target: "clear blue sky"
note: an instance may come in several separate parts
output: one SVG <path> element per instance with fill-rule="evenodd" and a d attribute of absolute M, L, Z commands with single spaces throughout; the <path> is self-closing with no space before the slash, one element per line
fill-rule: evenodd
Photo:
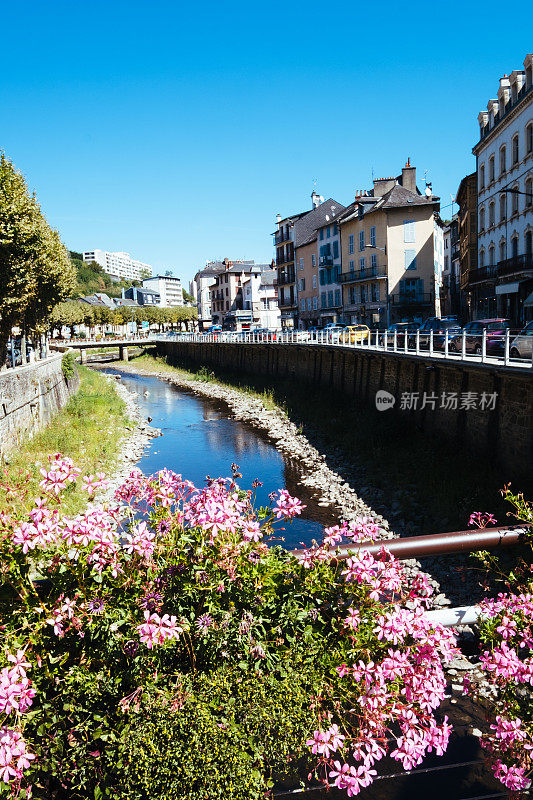
<path fill-rule="evenodd" d="M 376 176 L 397 175 L 409 155 L 421 185 L 425 169 L 444 206 L 456 192 L 460 179 L 475 167 L 471 149 L 477 138 L 477 114 L 496 93 L 499 76 L 520 67 L 529 48 L 528 25 L 505 20 L 497 3 L 357 2 L 230 3 L 102 0 L 30 0 L 3 4 L 0 58 L 0 146 L 25 175 L 51 224 L 58 228 L 68 248 L 122 250 L 188 280 L 207 259 L 227 256 L 270 260 L 276 212 L 284 215 L 308 208 L 315 178 L 318 191 L 347 205 L 357 189 L 370 187 L 372 167 Z"/>

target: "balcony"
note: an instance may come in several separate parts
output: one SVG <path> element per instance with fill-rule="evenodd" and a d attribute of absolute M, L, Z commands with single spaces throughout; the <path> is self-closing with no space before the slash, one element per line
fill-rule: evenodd
<path fill-rule="evenodd" d="M 385 267 L 371 267 L 363 269 L 351 271 L 347 273 L 340 273 L 338 276 L 338 283 L 353 283 L 374 278 L 387 278 L 387 271 Z"/>
<path fill-rule="evenodd" d="M 293 268 L 286 271 L 284 270 L 279 270 L 278 273 L 277 282 L 278 286 L 289 284 L 295 284 L 295 272 Z"/>
<path fill-rule="evenodd" d="M 531 272 L 533 272 L 533 254 L 523 254 L 499 262 L 497 266 L 497 273 L 498 277 L 506 277 L 512 275 L 518 275 L 525 274 L 529 277 Z"/>
<path fill-rule="evenodd" d="M 275 246 L 280 245 L 287 241 L 290 241 L 290 232 L 283 229 L 281 229 L 274 234 Z"/>
<path fill-rule="evenodd" d="M 333 266 L 333 257 L 334 256 L 330 255 L 319 256 L 319 266 L 322 267 L 329 266 Z"/>
<path fill-rule="evenodd" d="M 429 305 L 433 304 L 434 296 L 430 293 L 423 293 L 407 294 L 395 294 L 391 295 L 392 306 L 399 307 L 413 307 Z"/>
<path fill-rule="evenodd" d="M 496 276 L 496 265 L 490 265 L 471 270 L 469 274 L 469 284 L 478 283 L 482 282 L 487 281 L 495 282 Z"/>

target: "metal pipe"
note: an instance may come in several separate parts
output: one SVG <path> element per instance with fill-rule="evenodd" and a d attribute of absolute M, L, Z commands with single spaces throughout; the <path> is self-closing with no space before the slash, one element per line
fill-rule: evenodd
<path fill-rule="evenodd" d="M 519 526 L 486 528 L 469 531 L 463 531 L 389 539 L 385 539 L 367 544 L 348 544 L 340 546 L 336 551 L 335 556 L 336 560 L 345 560 L 353 551 L 364 550 L 374 556 L 378 556 L 383 546 L 392 555 L 399 560 L 455 553 L 466 553 L 475 551 L 516 545 L 523 539 L 525 534 L 530 531 L 531 526 Z M 292 554 L 298 558 L 303 559 L 308 550 L 293 550 Z"/>

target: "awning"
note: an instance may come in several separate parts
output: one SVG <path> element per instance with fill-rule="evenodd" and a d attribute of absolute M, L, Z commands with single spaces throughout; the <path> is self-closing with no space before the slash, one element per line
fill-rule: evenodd
<path fill-rule="evenodd" d="M 525 306 L 533 306 L 533 292 L 531 292 L 527 298 L 525 300 L 523 304 L 525 308 Z"/>
<path fill-rule="evenodd" d="M 519 289 L 519 282 L 514 282 L 498 285 L 495 290 L 496 295 L 516 293 Z"/>

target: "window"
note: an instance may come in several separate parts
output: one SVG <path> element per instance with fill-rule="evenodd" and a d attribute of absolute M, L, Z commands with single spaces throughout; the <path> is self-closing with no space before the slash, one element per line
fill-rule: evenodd
<path fill-rule="evenodd" d="M 333 243 L 333 258 L 336 259 L 338 258 L 339 254 L 339 245 L 338 240 L 335 240 Z"/>
<path fill-rule="evenodd" d="M 363 271 L 365 270 L 365 257 L 361 257 L 360 259 L 359 257 L 359 269 Z"/>
<path fill-rule="evenodd" d="M 372 247 L 376 247 L 376 229 L 373 225 L 370 229 L 370 243 Z"/>
<path fill-rule="evenodd" d="M 334 299 L 334 297 L 333 290 L 329 290 L 327 294 L 328 296 L 328 307 L 331 308 L 333 307 Z"/>
<path fill-rule="evenodd" d="M 479 181 L 479 189 L 484 189 L 485 185 L 485 166 L 484 164 L 480 166 Z"/>
<path fill-rule="evenodd" d="M 372 254 L 371 257 L 371 265 L 373 269 L 376 269 L 377 267 L 377 256 L 376 254 Z"/>
<path fill-rule="evenodd" d="M 313 268 L 316 267 L 316 254 L 313 253 L 312 256 L 312 266 Z"/>
<path fill-rule="evenodd" d="M 300 270 L 303 270 L 304 268 L 304 260 L 301 256 L 300 261 Z"/>
<path fill-rule="evenodd" d="M 365 231 L 363 230 L 359 232 L 359 251 L 363 251 L 365 248 Z"/>
<path fill-rule="evenodd" d="M 325 283 L 325 270 L 321 269 L 319 272 L 320 281 L 320 285 L 323 286 Z"/>
<path fill-rule="evenodd" d="M 505 174 L 506 170 L 506 148 L 507 147 L 503 146 L 500 149 L 500 175 L 501 175 Z"/>
<path fill-rule="evenodd" d="M 532 233 L 531 231 L 527 231 L 525 235 L 525 255 L 531 257 L 532 255 L 532 251 L 533 247 L 532 242 Z"/>
<path fill-rule="evenodd" d="M 327 293 L 323 292 L 321 294 L 321 308 L 326 308 L 326 301 L 327 299 L 326 294 Z"/>
<path fill-rule="evenodd" d="M 533 180 L 530 178 L 528 178 L 525 183 L 525 191 L 526 195 L 525 200 L 525 204 L 526 208 L 532 207 L 533 203 Z"/>
<path fill-rule="evenodd" d="M 307 310 L 310 311 L 311 309 L 311 299 L 309 296 L 307 299 Z"/>
<path fill-rule="evenodd" d="M 340 298 L 340 289 L 336 289 L 335 292 L 335 306 L 337 307 L 341 305 Z"/>
<path fill-rule="evenodd" d="M 360 287 L 360 291 L 361 303 L 366 303 L 367 299 L 367 287 L 363 285 L 363 286 Z"/>
<path fill-rule="evenodd" d="M 315 275 L 313 275 L 312 281 L 313 289 L 316 289 L 317 287 L 317 276 Z"/>
<path fill-rule="evenodd" d="M 327 227 L 327 231 L 326 235 L 328 239 L 331 237 L 331 233 L 330 226 Z"/>
<path fill-rule="evenodd" d="M 404 251 L 405 265 L 405 270 L 416 270 L 416 250 L 409 249 Z"/>
<path fill-rule="evenodd" d="M 352 305 L 356 303 L 357 301 L 357 288 L 353 286 L 349 288 L 349 301 Z"/>
<path fill-rule="evenodd" d="M 517 133 L 512 140 L 512 162 L 513 166 L 518 164 L 519 158 L 519 137 Z"/>
<path fill-rule="evenodd" d="M 526 128 L 526 154 L 533 152 L 533 123 L 530 123 Z"/>
<path fill-rule="evenodd" d="M 506 244 L 505 240 L 500 241 L 499 252 L 499 260 L 501 261 L 505 261 L 506 259 Z"/>
<path fill-rule="evenodd" d="M 500 197 L 500 221 L 504 221 L 505 220 L 507 215 L 506 213 L 507 201 L 506 194 L 501 194 Z"/>
<path fill-rule="evenodd" d="M 415 243 L 415 222 L 411 220 L 403 221 L 404 235 L 404 243 Z"/>
<path fill-rule="evenodd" d="M 516 186 L 512 187 L 514 191 L 511 194 L 511 204 L 512 214 L 518 213 L 518 201 L 519 197 L 518 190 L 518 186 L 514 185 Z"/>
<path fill-rule="evenodd" d="M 489 227 L 490 227 L 494 226 L 495 222 L 495 205 L 493 201 L 489 204 Z"/>
<path fill-rule="evenodd" d="M 511 240 L 511 258 L 516 259 L 518 255 L 518 236 L 513 236 Z"/>
<path fill-rule="evenodd" d="M 495 178 L 495 160 L 494 155 L 492 155 L 489 160 L 489 183 L 490 183 L 494 182 Z"/>
<path fill-rule="evenodd" d="M 448 270 L 449 262 L 449 258 L 450 257 L 446 256 L 444 258 L 444 270 L 446 271 Z"/>
<path fill-rule="evenodd" d="M 355 235 L 351 234 L 349 236 L 349 254 L 353 254 L 354 252 L 354 236 Z"/>
<path fill-rule="evenodd" d="M 480 232 L 481 232 L 485 230 L 485 209 L 483 206 L 480 210 L 479 215 L 479 228 Z"/>
<path fill-rule="evenodd" d="M 318 300 L 317 296 L 314 296 L 313 299 L 313 310 L 317 310 L 318 306 Z"/>
<path fill-rule="evenodd" d="M 320 229 L 320 235 L 319 237 L 321 241 L 324 239 L 324 230 L 322 229 Z"/>
<path fill-rule="evenodd" d="M 484 267 L 484 263 L 485 255 L 484 249 L 481 249 L 479 253 L 479 267 Z"/>
<path fill-rule="evenodd" d="M 380 292 L 379 288 L 379 284 L 372 284 L 372 300 L 375 302 L 379 302 L 380 297 L 379 296 Z"/>
<path fill-rule="evenodd" d="M 333 235 L 336 235 L 338 232 L 338 227 L 336 221 L 333 225 Z"/>
<path fill-rule="evenodd" d="M 489 248 L 489 264 L 490 266 L 494 266 L 495 262 L 495 248 L 493 244 L 491 244 Z"/>
<path fill-rule="evenodd" d="M 305 299 L 302 299 L 300 303 L 300 307 L 302 312 L 305 311 Z"/>
<path fill-rule="evenodd" d="M 350 272 L 352 272 L 353 273 L 355 268 L 354 264 L 354 260 L 350 260 L 349 262 L 349 266 Z"/>

